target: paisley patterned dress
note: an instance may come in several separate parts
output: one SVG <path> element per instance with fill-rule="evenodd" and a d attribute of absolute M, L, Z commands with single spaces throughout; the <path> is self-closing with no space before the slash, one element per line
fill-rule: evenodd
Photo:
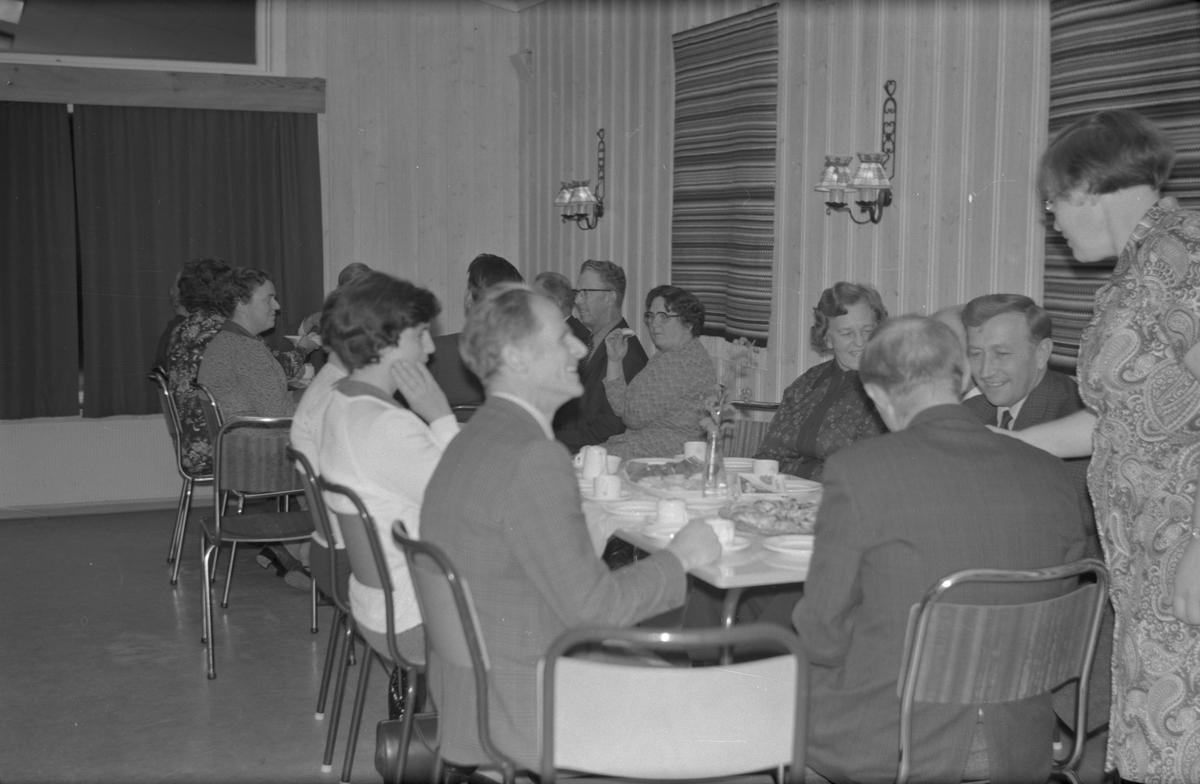
<path fill-rule="evenodd" d="M 1084 401 L 1098 416 L 1088 480 L 1110 575 L 1112 600 L 1116 613 L 1113 653 L 1113 690 L 1107 767 L 1117 767 L 1123 778 L 1144 782 L 1200 782 L 1200 629 L 1175 620 L 1170 609 L 1175 570 L 1191 538 L 1193 500 L 1200 471 L 1200 382 L 1182 365 L 1183 356 L 1200 341 L 1200 213 L 1182 210 L 1173 199 L 1163 198 L 1145 214 L 1121 254 L 1111 280 L 1097 292 L 1094 318 L 1083 334 L 1079 362 L 1079 388 Z"/>

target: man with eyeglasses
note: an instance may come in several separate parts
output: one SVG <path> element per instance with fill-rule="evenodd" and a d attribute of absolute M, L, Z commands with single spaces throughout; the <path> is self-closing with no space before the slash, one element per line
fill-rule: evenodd
<path fill-rule="evenodd" d="M 581 266 L 575 289 L 575 305 L 579 319 L 590 332 L 587 356 L 580 361 L 579 374 L 584 390 L 582 396 L 563 405 L 554 419 L 554 430 L 556 438 L 574 452 L 587 445 L 600 444 L 625 430 L 624 424 L 608 402 L 604 387 L 607 364 L 607 353 L 604 339 L 612 330 L 630 328 L 621 313 L 626 283 L 624 269 L 609 260 L 587 260 Z M 649 357 L 635 335 L 628 340 L 629 346 L 623 362 L 626 380 L 631 381 L 647 363 Z"/>

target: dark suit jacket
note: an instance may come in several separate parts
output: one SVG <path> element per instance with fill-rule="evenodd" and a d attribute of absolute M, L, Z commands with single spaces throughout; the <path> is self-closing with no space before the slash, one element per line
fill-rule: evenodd
<path fill-rule="evenodd" d="M 938 578 L 967 567 L 1034 568 L 1061 564 L 1080 558 L 1084 539 L 1075 499 L 1061 461 L 1020 441 L 988 431 L 963 406 L 946 404 L 921 411 L 906 429 L 857 442 L 828 457 L 823 477 L 824 494 L 816 525 L 816 545 L 803 596 L 792 617 L 813 665 L 807 763 L 832 781 L 894 782 L 898 765 L 899 721 L 898 678 L 910 609 Z M 1025 701 L 982 706 L 992 781 L 1044 781 L 1049 774 L 1053 717 L 1048 696 Z M 961 781 L 980 706 L 917 706 L 915 713 L 913 782 Z M 951 593 L 950 600 L 968 603 L 1006 603 L 1014 598 L 1013 587 L 988 586 Z M 1058 593 L 1062 586 L 1023 588 L 1020 600 L 1043 598 Z"/>
<path fill-rule="evenodd" d="M 613 572 L 594 553 L 582 511 L 578 484 L 567 450 L 549 438 L 529 412 L 506 398 L 491 398 L 448 446 L 426 489 L 421 516 L 421 537 L 443 549 L 471 588 L 491 666 L 491 732 L 499 747 L 527 765 L 537 767 L 537 664 L 553 640 L 567 629 L 587 624 L 628 625 L 683 604 L 687 581 L 679 559 L 665 551 Z M 442 749 L 448 760 L 467 763 L 485 760 L 476 740 L 476 713 L 472 674 L 432 655 L 428 664 L 431 695 L 438 706 Z"/>
<path fill-rule="evenodd" d="M 482 384 L 478 377 L 464 365 L 459 350 L 460 332 L 432 338 L 435 350 L 429 361 L 429 370 L 447 397 L 448 401 L 452 407 L 464 405 L 477 406 L 484 402 L 484 393 Z M 459 417 L 460 421 L 466 421 L 467 417 Z"/>
<path fill-rule="evenodd" d="M 595 349 L 581 378 L 584 391 L 581 397 L 567 403 L 560 408 L 554 420 L 555 437 L 574 452 L 586 445 L 601 444 L 611 437 L 625 431 L 624 422 L 613 410 L 608 401 L 603 382 L 607 371 L 607 352 L 605 342 L 601 341 Z M 636 336 L 630 338 L 627 352 L 623 364 L 626 382 L 631 382 L 648 362 L 648 356 Z M 627 322 L 623 318 L 613 329 L 629 328 Z"/>
<path fill-rule="evenodd" d="M 1083 408 L 1075 380 L 1069 376 L 1049 369 L 1042 380 L 1029 394 L 1013 424 L 1012 430 L 1018 430 L 1062 418 Z M 1083 457 L 1064 461 L 1073 486 L 1077 494 L 1081 517 L 1089 536 L 1096 536 L 1094 510 L 1087 484 L 1087 473 L 1091 458 Z M 986 425 L 997 425 L 997 410 L 982 394 L 964 401 L 963 405 L 973 411 Z"/>

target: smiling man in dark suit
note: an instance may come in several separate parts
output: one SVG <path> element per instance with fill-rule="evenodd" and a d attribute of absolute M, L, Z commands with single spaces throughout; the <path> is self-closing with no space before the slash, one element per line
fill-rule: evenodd
<path fill-rule="evenodd" d="M 936 580 L 954 571 L 975 567 L 1022 569 L 1056 566 L 1080 558 L 1084 546 L 1077 504 L 1061 460 L 988 429 L 958 401 L 967 364 L 958 339 L 946 324 L 931 318 L 910 316 L 888 320 L 875 332 L 865 348 L 858 371 L 865 388 L 891 432 L 843 448 L 826 460 L 823 498 L 816 523 L 815 548 L 803 595 L 792 617 L 812 665 L 808 766 L 832 781 L 884 782 L 894 780 L 898 769 L 899 701 L 897 686 L 910 609 Z M 918 705 L 914 714 L 912 781 L 1045 781 L 1050 772 L 1053 719 L 1049 698 L 1045 696 L 1024 701 L 983 705 Z M 998 603 L 1046 598 L 1057 593 L 1059 586 L 1030 586 L 1017 597 L 1005 586 L 989 585 L 950 595 L 951 602 Z"/>
<path fill-rule="evenodd" d="M 564 404 L 554 419 L 555 436 L 574 453 L 586 445 L 603 444 L 609 437 L 625 432 L 625 424 L 609 404 L 604 387 L 607 364 L 607 351 L 604 339 L 611 331 L 629 327 L 621 313 L 626 287 L 625 274 L 621 267 L 610 261 L 586 260 L 581 267 L 575 292 L 575 304 L 579 319 L 591 334 L 588 351 L 580 364 L 580 378 L 583 388 L 582 396 Z M 635 335 L 630 338 L 623 365 L 626 382 L 631 382 L 646 364 L 649 358 Z"/>

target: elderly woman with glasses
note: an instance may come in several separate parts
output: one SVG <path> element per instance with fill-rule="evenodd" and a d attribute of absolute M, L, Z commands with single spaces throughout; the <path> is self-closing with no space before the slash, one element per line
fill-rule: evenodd
<path fill-rule="evenodd" d="M 609 453 L 625 458 L 672 456 L 682 452 L 684 442 L 701 437 L 703 431 L 700 421 L 704 411 L 704 399 L 713 392 L 717 379 L 714 363 L 698 339 L 704 323 L 705 311 L 703 304 L 690 292 L 664 284 L 653 289 L 647 295 L 644 319 L 657 352 L 631 382 L 627 383 L 622 362 L 633 330 L 613 330 L 605 339 L 608 362 L 604 385 L 608 401 L 626 426 L 626 432 L 609 438 L 605 443 Z"/>
<path fill-rule="evenodd" d="M 755 458 L 777 460 L 783 473 L 819 481 L 826 456 L 859 439 L 885 432 L 885 427 L 858 378 L 859 361 L 867 340 L 887 314 L 878 291 L 871 287 L 842 281 L 825 290 L 814 309 L 814 321 L 810 335 L 812 346 L 824 354 L 833 353 L 833 358 L 809 369 L 788 387 Z"/>

